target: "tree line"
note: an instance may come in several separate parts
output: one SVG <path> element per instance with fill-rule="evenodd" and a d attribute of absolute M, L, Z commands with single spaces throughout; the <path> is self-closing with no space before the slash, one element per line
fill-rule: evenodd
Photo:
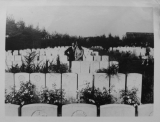
<path fill-rule="evenodd" d="M 40 30 L 38 26 L 34 28 L 33 25 L 26 26 L 25 22 L 21 20 L 17 22 L 11 17 L 7 17 L 6 20 L 6 42 L 5 49 L 8 50 L 17 50 L 30 48 L 44 48 L 49 47 L 66 46 L 70 46 L 72 42 L 76 42 L 76 41 L 85 47 L 90 48 L 93 46 L 101 46 L 104 50 L 108 50 L 110 47 L 127 46 L 132 46 L 145 47 L 147 42 L 149 47 L 154 47 L 154 41 L 153 34 L 128 34 L 124 35 L 122 39 L 119 38 L 119 36 L 114 36 L 111 34 L 107 35 L 109 36 L 103 35 L 102 35 L 94 37 L 86 37 L 76 36 L 72 36 L 68 34 L 62 34 L 55 32 L 51 34 L 48 32 L 47 32 L 45 28 L 41 29 Z"/>

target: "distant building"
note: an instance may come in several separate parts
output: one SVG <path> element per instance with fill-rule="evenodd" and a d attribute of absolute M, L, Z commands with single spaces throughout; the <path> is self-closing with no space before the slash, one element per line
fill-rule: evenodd
<path fill-rule="evenodd" d="M 127 32 L 126 35 L 128 37 L 144 37 L 145 36 L 146 37 L 153 38 L 154 34 L 153 33 L 149 33 L 137 32 Z"/>
<path fill-rule="evenodd" d="M 133 45 L 136 46 L 140 46 L 145 47 L 145 46 L 147 42 L 150 47 L 154 47 L 154 33 L 150 33 L 136 32 L 127 32 L 126 35 L 127 39 L 131 40 L 130 41 L 129 43 L 133 46 Z"/>

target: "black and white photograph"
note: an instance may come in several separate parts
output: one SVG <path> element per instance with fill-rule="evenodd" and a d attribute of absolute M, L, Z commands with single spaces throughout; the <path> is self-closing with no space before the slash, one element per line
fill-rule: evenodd
<path fill-rule="evenodd" d="M 40 116 L 47 117 L 133 117 L 154 117 L 154 90 L 155 86 L 154 82 L 155 68 L 155 48 L 154 7 L 129 6 L 89 5 L 65 5 L 57 4 L 59 5 L 29 6 L 7 6 L 6 10 L 5 41 L 5 60 L 5 75 L 5 93 L 4 97 L 5 109 L 5 116 L 24 117 Z"/>

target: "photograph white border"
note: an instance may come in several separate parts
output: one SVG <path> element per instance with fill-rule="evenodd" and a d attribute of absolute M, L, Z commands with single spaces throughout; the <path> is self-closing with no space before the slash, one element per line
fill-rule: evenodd
<path fill-rule="evenodd" d="M 7 121 L 23 122 L 27 122 L 34 121 L 43 122 L 47 120 L 50 121 L 79 121 L 99 121 L 103 122 L 110 121 L 118 121 L 116 122 L 123 121 L 127 121 L 131 122 L 140 121 L 146 121 L 144 122 L 151 121 L 160 121 L 160 99 L 159 95 L 160 91 L 159 85 L 160 87 L 160 80 L 159 82 L 160 77 L 159 72 L 160 74 L 160 64 L 159 66 L 160 58 L 159 50 L 160 44 L 160 1 L 158 0 L 21 0 L 23 1 L 17 0 L 1 0 L 0 3 L 0 44 L 1 56 L 0 63 L 1 69 L 0 67 L 1 85 L 0 94 L 1 98 L 0 103 L 0 113 L 1 117 L 0 119 L 9 122 Z M 66 117 L 68 118 L 62 117 L 53 117 L 41 118 L 21 117 L 5 117 L 4 102 L 4 87 L 5 71 L 4 73 L 5 65 L 5 60 L 4 62 L 5 56 L 5 46 L 6 16 L 6 11 L 8 7 L 10 7 L 11 6 L 118 6 L 127 7 L 125 6 L 132 7 L 152 7 L 153 9 L 153 17 L 154 37 L 154 58 L 155 56 L 154 65 L 154 110 L 153 117 L 136 117 L 132 118 L 126 117 L 121 118 L 117 117 L 112 118 L 114 117 L 105 118 L 107 117 L 101 118 L 103 117 L 89 118 L 74 118 Z"/>

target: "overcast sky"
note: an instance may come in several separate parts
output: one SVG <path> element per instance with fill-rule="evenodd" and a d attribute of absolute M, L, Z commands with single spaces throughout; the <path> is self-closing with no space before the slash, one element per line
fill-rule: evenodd
<path fill-rule="evenodd" d="M 64 34 L 65 33 L 66 33 L 73 36 L 75 36 L 73 35 L 86 37 L 91 36 L 98 36 L 103 34 L 107 35 L 110 33 L 113 35 L 117 35 L 121 37 L 127 32 L 153 32 L 153 19 L 152 8 L 142 7 L 119 7 L 91 6 L 51 6 L 53 7 L 47 6 L 49 7 L 11 7 L 7 9 L 7 16 L 12 16 L 16 21 L 22 20 L 28 25 L 32 24 L 35 28 L 38 24 L 40 28 L 46 27 L 45 28 L 46 30 L 51 33 L 56 31 L 56 32 Z"/>

